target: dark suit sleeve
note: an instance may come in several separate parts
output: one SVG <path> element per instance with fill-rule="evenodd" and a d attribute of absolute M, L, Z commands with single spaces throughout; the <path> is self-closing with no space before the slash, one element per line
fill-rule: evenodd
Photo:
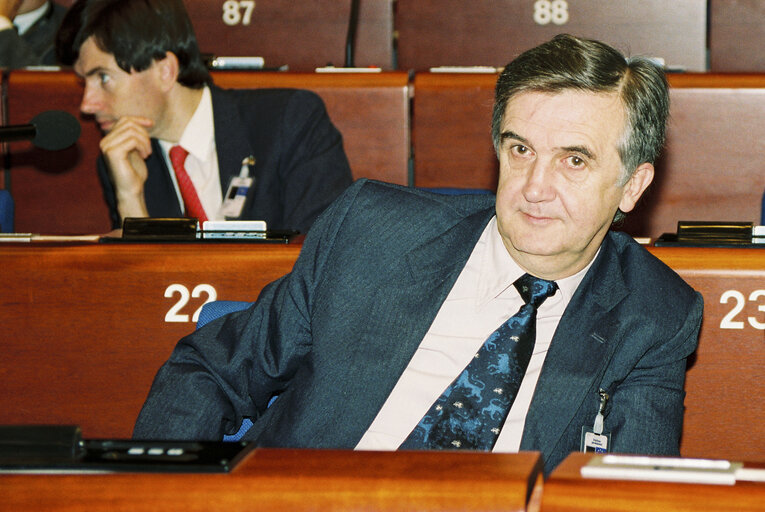
<path fill-rule="evenodd" d="M 97 162 L 97 172 L 102 188 L 105 203 L 107 205 L 112 226 L 112 229 L 119 229 L 122 225 L 120 215 L 117 206 L 116 194 L 114 188 L 107 165 L 102 155 L 99 155 Z"/>
<path fill-rule="evenodd" d="M 349 164 L 343 148 L 343 141 L 340 133 L 332 123 L 320 98 L 312 92 L 298 90 L 289 98 L 279 131 L 280 144 L 283 149 L 283 161 L 280 167 L 280 180 L 283 185 L 282 192 L 282 217 L 284 226 L 306 233 L 320 213 L 350 185 L 352 180 Z"/>
<path fill-rule="evenodd" d="M 42 57 L 34 52 L 33 48 L 16 33 L 16 31 L 11 28 L 0 31 L 0 67 L 3 67 L 12 69 L 41 64 Z"/>
<path fill-rule="evenodd" d="M 669 332 L 665 338 L 657 339 L 640 358 L 634 368 L 622 382 L 616 383 L 610 391 L 610 406 L 607 410 L 604 430 L 612 434 L 612 448 L 614 452 L 662 455 L 679 455 L 679 443 L 682 430 L 685 397 L 684 386 L 687 358 L 696 349 L 703 308 L 702 296 L 697 293 L 686 318 L 677 332 Z"/>
<path fill-rule="evenodd" d="M 168 360 L 159 370 L 135 426 L 133 437 L 139 439 L 221 440 L 223 435 L 236 433 L 244 416 L 255 420 L 263 414 L 271 397 L 286 389 L 298 367 L 310 356 L 312 345 L 310 317 L 316 284 L 321 278 L 327 252 L 327 245 L 331 245 L 352 201 L 350 191 L 318 220 L 315 227 L 306 238 L 300 255 L 291 273 L 265 287 L 255 304 L 248 309 L 212 321 L 179 342 Z"/>
<path fill-rule="evenodd" d="M 55 36 L 59 26 L 67 10 L 64 6 L 53 3 L 43 17 L 34 24 L 23 36 L 19 36 L 15 30 L 9 29 L 0 31 L 0 67 L 12 69 L 22 68 L 27 66 L 48 65 L 56 65 L 56 59 L 54 45 Z"/>

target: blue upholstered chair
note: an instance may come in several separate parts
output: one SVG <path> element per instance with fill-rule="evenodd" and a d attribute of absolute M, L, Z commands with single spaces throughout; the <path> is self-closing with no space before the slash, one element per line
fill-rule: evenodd
<path fill-rule="evenodd" d="M 219 317 L 232 312 L 243 310 L 252 305 L 252 302 L 242 301 L 232 301 L 220 300 L 206 303 L 201 310 L 197 321 L 196 328 L 198 329 L 213 320 Z"/>
<path fill-rule="evenodd" d="M 14 233 L 14 202 L 8 190 L 0 190 L 0 233 Z"/>

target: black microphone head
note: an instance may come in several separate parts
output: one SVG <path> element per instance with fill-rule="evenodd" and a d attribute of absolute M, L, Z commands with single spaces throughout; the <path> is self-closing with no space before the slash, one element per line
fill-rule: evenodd
<path fill-rule="evenodd" d="M 79 121 L 73 116 L 66 112 L 58 110 L 52 110 L 40 113 L 32 119 L 31 124 L 35 126 L 36 132 L 35 136 L 32 142 L 35 146 L 47 150 L 61 150 L 69 147 L 75 143 L 79 137 L 81 132 L 81 127 Z"/>

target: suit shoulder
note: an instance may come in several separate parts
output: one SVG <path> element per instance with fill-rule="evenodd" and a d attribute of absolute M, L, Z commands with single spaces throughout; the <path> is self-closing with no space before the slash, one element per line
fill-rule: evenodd
<path fill-rule="evenodd" d="M 322 98 L 317 94 L 312 91 L 302 89 L 290 88 L 267 88 L 245 89 L 226 89 L 215 87 L 213 89 L 214 93 L 227 98 L 232 101 L 245 105 L 256 105 L 262 107 L 274 107 L 285 108 L 291 104 L 296 104 L 302 107 L 308 107 L 325 108 Z"/>
<path fill-rule="evenodd" d="M 655 296 L 657 305 L 664 306 L 671 306 L 674 301 L 675 305 L 679 301 L 695 302 L 698 293 L 674 270 L 628 235 L 620 232 L 610 232 L 609 237 L 616 247 L 621 263 L 622 273 L 625 281 L 632 290 L 643 290 Z"/>
<path fill-rule="evenodd" d="M 357 201 L 362 201 L 365 208 L 375 204 L 393 211 L 397 214 L 405 214 L 409 211 L 418 216 L 426 215 L 431 211 L 441 214 L 452 210 L 457 216 L 462 216 L 493 207 L 495 203 L 495 195 L 487 194 L 468 194 L 450 195 L 437 193 L 417 188 L 363 178 L 355 181 L 353 187 L 358 188 Z"/>

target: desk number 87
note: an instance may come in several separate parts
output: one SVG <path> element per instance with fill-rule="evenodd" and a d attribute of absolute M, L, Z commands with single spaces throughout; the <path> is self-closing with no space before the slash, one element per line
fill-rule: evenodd
<path fill-rule="evenodd" d="M 255 0 L 226 0 L 222 5 L 222 20 L 227 25 L 232 26 L 240 24 L 245 25 L 250 25 L 252 19 L 252 15 L 255 8 Z"/>

